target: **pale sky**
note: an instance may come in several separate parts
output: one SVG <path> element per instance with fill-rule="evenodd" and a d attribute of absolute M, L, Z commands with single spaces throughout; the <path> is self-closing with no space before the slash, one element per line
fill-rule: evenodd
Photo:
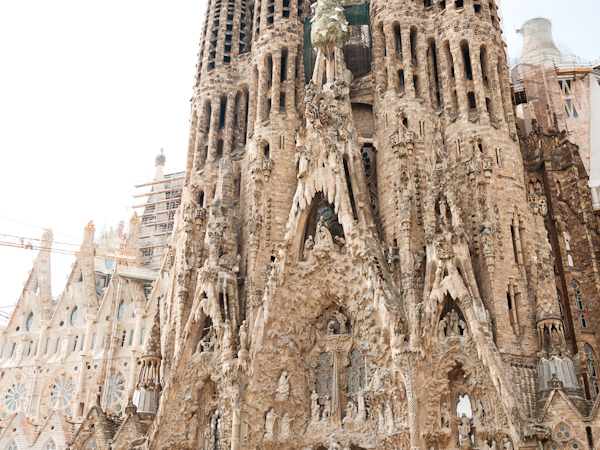
<path fill-rule="evenodd" d="M 91 218 L 99 231 L 105 222 L 109 228 L 130 217 L 134 183 L 150 179 L 154 173 L 154 157 L 162 146 L 167 157 L 166 173 L 184 170 L 188 139 L 190 103 L 205 1 L 107 0 L 101 2 L 74 0 L 0 1 L 0 151 L 4 168 L 0 182 L 0 233 L 39 238 L 47 226 L 55 231 L 55 240 L 79 244 L 84 227 Z M 501 0 L 510 57 L 520 55 L 522 40 L 514 31 L 530 18 L 542 16 L 553 21 L 555 38 L 561 50 L 565 48 L 587 60 L 600 58 L 600 46 L 594 40 L 600 9 L 597 0 Z M 16 302 L 37 253 L 0 246 L 0 307 L 10 306 Z M 53 296 L 62 291 L 74 257 L 52 255 Z"/>

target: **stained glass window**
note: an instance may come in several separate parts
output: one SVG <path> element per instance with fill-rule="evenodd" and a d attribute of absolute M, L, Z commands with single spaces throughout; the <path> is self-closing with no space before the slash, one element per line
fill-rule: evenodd
<path fill-rule="evenodd" d="M 50 439 L 46 445 L 45 445 L 44 449 L 47 450 L 56 450 L 56 445 L 53 439 Z"/>
<path fill-rule="evenodd" d="M 332 391 L 333 367 L 333 362 L 331 356 L 326 352 L 322 352 L 319 356 L 315 372 L 316 378 L 316 390 L 318 394 L 322 396 L 327 395 L 331 395 Z"/>
<path fill-rule="evenodd" d="M 118 375 L 112 374 L 109 380 L 109 383 L 107 391 L 107 401 L 108 405 L 115 403 L 119 401 L 123 394 L 125 385 L 124 384 L 124 378 L 120 374 Z"/>
<path fill-rule="evenodd" d="M 96 450 L 98 446 L 96 441 L 95 438 L 91 437 L 86 443 L 85 446 L 85 450 Z"/>
<path fill-rule="evenodd" d="M 21 405 L 25 401 L 27 394 L 27 389 L 25 384 L 18 382 L 9 389 L 7 394 L 5 398 L 6 399 L 5 403 L 10 411 L 15 411 L 19 409 Z"/>
<path fill-rule="evenodd" d="M 13 440 L 9 445 L 7 449 L 8 450 L 18 450 L 18 447 L 15 441 Z"/>
<path fill-rule="evenodd" d="M 71 379 L 64 378 L 58 381 L 54 386 L 51 392 L 51 401 L 54 405 L 55 408 L 60 409 L 67 405 L 72 399 L 74 389 L 74 385 Z"/>
<path fill-rule="evenodd" d="M 350 362 L 346 371 L 347 393 L 354 393 L 362 390 L 365 386 L 365 368 L 364 359 L 358 349 L 353 349 L 349 357 Z"/>

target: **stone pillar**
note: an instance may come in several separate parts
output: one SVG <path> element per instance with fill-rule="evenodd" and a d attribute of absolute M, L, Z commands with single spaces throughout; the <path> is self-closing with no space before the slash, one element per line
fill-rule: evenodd
<path fill-rule="evenodd" d="M 385 46 L 385 54 L 387 55 L 382 60 L 385 65 L 387 76 L 387 89 L 393 89 L 396 84 L 397 73 L 394 69 L 395 65 L 390 62 L 395 60 L 394 52 L 393 35 L 394 35 L 393 28 L 390 24 L 385 24 L 383 29 Z"/>
<path fill-rule="evenodd" d="M 211 102 L 211 113 L 209 129 L 208 138 L 208 143 L 207 162 L 214 162 L 216 154 L 218 130 L 219 126 L 220 110 L 221 107 L 219 98 L 214 98 Z"/>
<path fill-rule="evenodd" d="M 489 116 L 486 105 L 485 89 L 483 81 L 483 74 L 481 65 L 480 48 L 472 43 L 469 43 L 473 76 L 474 90 L 477 104 L 477 108 L 483 125 L 489 124 Z"/>
<path fill-rule="evenodd" d="M 256 119 L 257 117 L 257 122 L 261 122 L 265 119 L 266 105 L 267 86 L 266 71 L 265 65 L 263 60 L 263 66 L 259 69 L 258 90 L 258 103 L 257 112 Z"/>
<path fill-rule="evenodd" d="M 288 50 L 287 73 L 285 85 L 286 99 L 286 111 L 292 112 L 295 107 L 296 102 L 295 95 L 295 87 L 296 79 L 295 75 L 296 73 L 297 55 L 296 51 Z"/>
<path fill-rule="evenodd" d="M 235 97 L 235 93 L 230 91 L 227 95 L 227 100 L 225 117 L 225 121 L 223 151 L 223 156 L 229 155 L 231 153 L 233 141 L 234 129 L 234 123 Z"/>
<path fill-rule="evenodd" d="M 272 58 L 272 77 L 271 100 L 271 115 L 278 114 L 280 110 L 280 106 L 281 70 L 281 65 L 282 57 L 281 50 L 277 50 L 279 51 L 274 52 Z M 276 4 L 280 4 L 277 1 Z"/>
<path fill-rule="evenodd" d="M 502 103 L 502 97 L 498 71 L 497 64 L 497 60 L 495 59 L 492 61 L 491 55 L 489 55 L 489 63 L 488 61 L 490 80 L 490 88 L 492 99 L 495 117 L 498 122 L 506 121 L 506 118 L 504 114 L 504 109 Z"/>
<path fill-rule="evenodd" d="M 454 66 L 458 104 L 458 111 L 466 117 L 468 117 L 469 109 L 469 104 L 466 86 L 466 75 L 464 69 L 464 62 L 460 46 L 458 45 L 451 45 L 451 51 L 454 62 Z"/>
<path fill-rule="evenodd" d="M 412 58 L 410 42 L 410 29 L 406 27 L 401 27 L 401 35 L 403 54 L 403 64 L 405 83 L 405 92 L 407 93 L 408 97 L 414 99 L 416 95 L 416 90 L 413 79 Z"/>
<path fill-rule="evenodd" d="M 258 116 L 259 118 L 258 109 L 260 104 L 259 91 L 259 79 L 258 70 L 253 67 L 252 71 L 250 87 L 249 96 L 249 102 L 247 122 L 248 128 L 247 133 L 249 137 L 253 135 L 255 123 Z"/>

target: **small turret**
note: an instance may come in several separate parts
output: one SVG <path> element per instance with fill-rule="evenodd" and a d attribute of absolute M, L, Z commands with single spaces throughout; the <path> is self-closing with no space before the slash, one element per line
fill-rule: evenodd
<path fill-rule="evenodd" d="M 160 348 L 160 303 L 158 300 L 154 319 L 144 353 L 141 358 L 142 362 L 139 380 L 133 395 L 133 403 L 137 408 L 137 412 L 150 413 L 155 413 L 157 412 L 162 386 L 160 380 L 161 353 Z"/>

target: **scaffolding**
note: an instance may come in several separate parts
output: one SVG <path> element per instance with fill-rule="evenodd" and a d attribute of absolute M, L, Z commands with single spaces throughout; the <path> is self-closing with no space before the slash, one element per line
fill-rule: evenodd
<path fill-rule="evenodd" d="M 540 127 L 546 132 L 556 127 L 560 130 L 564 130 L 568 131 L 563 102 L 558 81 L 557 69 L 553 60 L 547 59 L 544 59 L 532 62 L 520 62 L 526 95 L 529 103 L 531 112 Z"/>
<path fill-rule="evenodd" d="M 181 203 L 181 197 L 185 179 L 185 171 L 165 175 L 163 179 L 145 182 L 135 185 L 137 192 L 132 197 L 139 202 L 131 207 L 142 211 L 137 213 L 140 217 L 140 266 L 158 270 L 169 238 L 173 231 L 176 212 Z"/>

